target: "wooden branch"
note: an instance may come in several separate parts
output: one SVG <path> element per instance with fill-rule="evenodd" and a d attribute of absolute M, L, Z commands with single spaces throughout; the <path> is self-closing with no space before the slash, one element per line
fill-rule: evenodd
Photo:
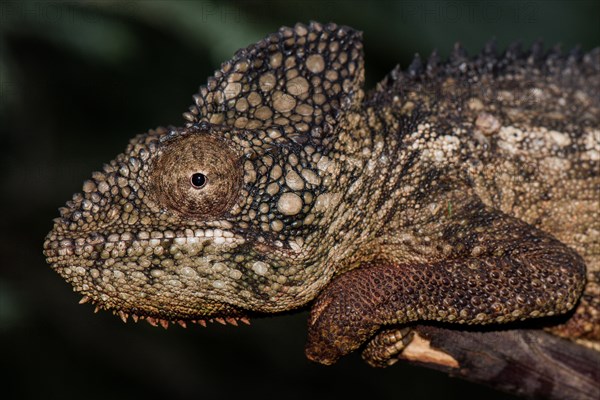
<path fill-rule="evenodd" d="M 558 400 L 573 399 L 600 400 L 600 352 L 585 347 L 549 334 L 541 330 L 525 329 L 494 331 L 460 331 L 434 326 L 422 326 L 415 327 L 416 334 L 415 339 L 403 352 L 400 358 L 412 363 L 447 372 L 451 375 L 486 385 L 505 392 L 528 398 Z"/>

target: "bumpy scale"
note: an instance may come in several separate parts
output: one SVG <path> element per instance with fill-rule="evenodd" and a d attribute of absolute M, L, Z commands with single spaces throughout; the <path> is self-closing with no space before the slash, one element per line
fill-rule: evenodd
<path fill-rule="evenodd" d="M 490 43 L 476 59 L 469 59 L 458 45 L 447 62 L 441 64 L 434 53 L 425 64 L 417 57 L 406 72 L 396 68 L 366 97 L 362 89 L 364 77 L 361 33 L 349 28 L 315 23 L 282 29 L 254 45 L 239 51 L 200 90 L 182 128 L 157 129 L 133 138 L 126 150 L 83 184 L 83 190 L 64 206 L 43 247 L 48 261 L 86 300 L 116 311 L 122 319 L 143 317 L 153 324 L 248 321 L 247 316 L 297 309 L 313 302 L 306 353 L 310 359 L 328 364 L 368 342 L 363 357 L 373 365 L 387 365 L 410 339 L 410 321 L 438 321 L 459 324 L 501 323 L 566 313 L 561 325 L 549 328 L 556 334 L 590 342 L 600 339 L 599 175 L 600 149 L 600 51 L 563 55 L 554 50 L 546 52 L 537 44 L 525 53 L 515 46 L 498 56 Z"/>

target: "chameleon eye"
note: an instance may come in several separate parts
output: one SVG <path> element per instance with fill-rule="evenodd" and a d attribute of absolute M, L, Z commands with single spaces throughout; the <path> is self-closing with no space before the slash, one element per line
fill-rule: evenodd
<path fill-rule="evenodd" d="M 207 176 L 202 173 L 194 173 L 191 177 L 191 183 L 194 188 L 198 189 L 202 189 L 207 183 Z"/>
<path fill-rule="evenodd" d="M 242 183 L 243 169 L 240 155 L 224 140 L 209 134 L 185 134 L 164 142 L 150 165 L 148 195 L 162 206 L 185 217 L 200 220 L 215 218 L 227 212 L 239 198 Z"/>

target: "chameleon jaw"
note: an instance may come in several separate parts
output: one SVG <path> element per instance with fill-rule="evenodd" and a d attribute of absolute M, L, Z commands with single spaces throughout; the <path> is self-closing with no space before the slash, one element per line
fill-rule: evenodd
<path fill-rule="evenodd" d="M 107 259 L 102 254 L 106 252 L 106 243 L 114 250 L 118 249 L 124 253 L 138 242 L 139 238 L 126 240 L 110 240 L 112 235 L 91 235 L 84 239 L 69 239 L 52 231 L 48 235 L 44 245 L 44 254 L 49 265 L 73 286 L 73 290 L 84 295 L 79 304 L 90 303 L 95 304 L 95 313 L 102 309 L 111 311 L 125 322 L 131 317 L 134 322 L 145 319 L 150 325 L 168 327 L 171 323 L 185 326 L 189 323 L 196 323 L 206 327 L 207 322 L 236 325 L 240 322 L 250 324 L 245 309 L 215 298 L 210 292 L 200 286 L 196 288 L 192 284 L 200 285 L 197 281 L 179 281 L 179 289 L 171 287 L 171 295 L 158 296 L 157 281 L 159 286 L 166 285 L 164 275 L 170 275 L 173 282 L 178 277 L 170 270 L 158 268 L 149 261 L 147 266 L 137 265 L 137 271 L 132 274 L 120 270 L 116 265 L 128 263 L 123 256 Z M 226 240 L 232 244 L 233 239 L 220 233 L 212 233 L 210 239 L 203 234 L 201 239 L 198 233 L 190 230 L 190 234 L 167 239 L 163 237 L 163 246 L 166 240 L 173 246 L 184 244 L 196 247 L 203 240 L 213 246 L 220 244 Z M 197 291 L 194 302 L 183 302 L 181 298 L 183 291 L 192 292 Z M 193 271 L 193 264 L 188 267 L 181 265 L 179 269 L 189 270 L 188 275 Z M 160 242 L 156 237 L 141 240 Z M 135 280 L 145 279 L 143 286 Z M 128 289 L 123 290 L 120 284 L 124 284 Z"/>

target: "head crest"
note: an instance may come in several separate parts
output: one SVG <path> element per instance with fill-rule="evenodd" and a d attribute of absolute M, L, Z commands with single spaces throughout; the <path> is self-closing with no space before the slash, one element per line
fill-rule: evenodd
<path fill-rule="evenodd" d="M 317 137 L 328 131 L 328 124 L 334 123 L 340 113 L 358 105 L 363 97 L 362 87 L 364 76 L 361 33 L 350 28 L 333 24 L 322 25 L 314 22 L 307 26 L 299 24 L 293 28 L 285 27 L 257 43 L 237 52 L 233 58 L 222 65 L 194 97 L 195 103 L 184 116 L 191 124 L 207 121 L 212 124 L 229 126 L 242 129 L 263 129 L 276 125 L 284 128 L 286 133 L 297 133 L 310 134 Z"/>

